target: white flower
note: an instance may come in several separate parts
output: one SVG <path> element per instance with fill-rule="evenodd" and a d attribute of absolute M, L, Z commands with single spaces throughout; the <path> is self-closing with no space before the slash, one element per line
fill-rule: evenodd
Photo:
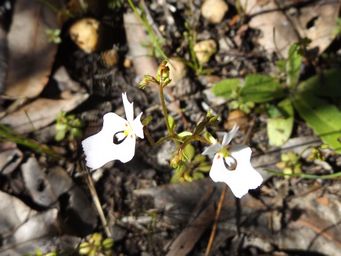
<path fill-rule="evenodd" d="M 243 145 L 231 146 L 228 150 L 226 147 L 237 133 L 238 127 L 235 125 L 229 133 L 225 133 L 222 144 L 216 143 L 211 145 L 204 150 L 203 154 L 213 157 L 213 161 L 209 175 L 214 182 L 223 182 L 228 185 L 235 196 L 239 198 L 247 194 L 249 189 L 254 189 L 261 185 L 263 178 L 252 166 L 250 161 L 252 152 L 250 147 Z"/>
<path fill-rule="evenodd" d="M 133 158 L 135 151 L 136 136 L 143 139 L 144 137 L 143 130 L 143 126 L 140 120 L 142 113 L 140 113 L 134 120 L 134 115 L 133 104 L 128 101 L 126 93 L 122 93 L 122 98 L 125 112 L 127 120 L 112 112 L 106 113 L 103 117 L 103 126 L 100 132 L 94 135 L 93 135 L 82 141 L 82 145 L 86 158 L 86 165 L 92 169 L 96 169 L 101 167 L 108 162 L 114 160 L 119 160 L 124 163 L 128 162 Z"/>

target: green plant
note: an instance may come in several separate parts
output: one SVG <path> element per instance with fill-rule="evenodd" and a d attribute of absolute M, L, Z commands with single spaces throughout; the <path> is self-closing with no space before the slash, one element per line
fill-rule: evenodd
<path fill-rule="evenodd" d="M 176 147 L 176 149 L 171 160 L 170 165 L 174 170 L 172 182 L 187 181 L 203 177 L 202 173 L 208 171 L 210 166 L 206 163 L 206 158 L 202 156 L 198 156 L 192 143 L 199 142 L 210 144 L 215 140 L 211 134 L 206 129 L 213 126 L 217 123 L 217 117 L 208 112 L 207 116 L 191 131 L 177 131 L 177 126 L 172 116 L 168 114 L 164 94 L 164 89 L 171 81 L 169 78 L 169 67 L 167 66 L 167 62 L 164 61 L 159 68 L 156 76 L 146 75 L 139 85 L 141 89 L 147 86 L 157 86 L 159 89 L 159 94 L 163 116 L 167 130 L 167 135 L 155 143 L 159 144 L 167 140 L 173 141 Z"/>
<path fill-rule="evenodd" d="M 295 174 L 299 174 L 302 172 L 300 156 L 297 154 L 291 151 L 284 153 L 281 154 L 281 161 L 275 165 L 282 170 L 283 174 L 288 175 Z"/>
<path fill-rule="evenodd" d="M 171 166 L 175 168 L 174 173 L 171 180 L 172 183 L 185 182 L 189 182 L 200 179 L 204 178 L 204 174 L 210 172 L 211 164 L 207 161 L 206 157 L 196 152 L 194 145 L 188 144 L 184 149 L 182 153 L 184 155 L 181 159 L 182 163 L 180 164 L 174 157 L 173 159 L 174 163 L 171 162 Z"/>
<path fill-rule="evenodd" d="M 55 140 L 57 141 L 61 141 L 65 139 L 66 138 L 69 140 L 73 140 L 76 138 L 81 136 L 81 130 L 83 126 L 81 120 L 77 118 L 73 115 L 68 115 L 64 112 L 60 112 L 57 116 L 55 130 L 56 128 Z"/>
<path fill-rule="evenodd" d="M 165 60 L 169 59 L 168 58 L 162 48 L 165 41 L 164 39 L 159 36 L 154 32 L 153 28 L 146 17 L 146 15 L 142 7 L 136 7 L 132 0 L 128 0 L 128 3 L 137 17 L 139 17 L 140 20 L 147 33 L 150 40 L 150 43 L 154 52 L 154 55 L 158 58 Z M 150 45 L 145 45 L 148 46 Z"/>
<path fill-rule="evenodd" d="M 198 75 L 202 74 L 203 72 L 203 66 L 198 60 L 195 53 L 194 48 L 196 41 L 197 41 L 195 29 L 194 31 L 193 27 L 192 29 L 188 23 L 185 24 L 186 30 L 184 33 L 184 37 L 187 42 L 189 55 L 190 56 L 190 60 L 185 63 Z"/>
<path fill-rule="evenodd" d="M 107 0 L 107 5 L 109 9 L 118 9 L 123 7 L 125 2 L 124 0 Z"/>
<path fill-rule="evenodd" d="M 277 63 L 278 68 L 281 74 L 278 78 L 268 75 L 253 74 L 246 76 L 243 83 L 238 79 L 226 79 L 221 81 L 214 86 L 212 90 L 215 95 L 224 97 L 230 100 L 236 100 L 239 102 L 267 103 L 269 111 L 268 134 L 271 145 L 280 146 L 290 137 L 293 128 L 294 116 L 294 109 L 306 122 L 322 140 L 338 153 L 341 153 L 341 113 L 336 104 L 341 98 L 341 77 L 340 72 L 334 70 L 330 70 L 314 76 L 307 80 L 299 83 L 299 78 L 302 59 L 302 54 L 305 45 L 294 44 L 290 47 L 287 59 L 281 60 Z M 283 100 L 277 105 L 274 100 L 278 100 Z"/>
<path fill-rule="evenodd" d="M 102 235 L 99 233 L 96 233 L 92 234 L 87 238 L 85 242 L 82 242 L 79 246 L 79 247 L 78 251 L 80 255 L 94 256 L 99 255 L 105 255 L 103 256 L 109 255 L 107 256 L 112 255 L 112 248 L 114 244 L 114 242 L 111 238 L 107 238 L 103 239 Z"/>
<path fill-rule="evenodd" d="M 61 30 L 59 29 L 47 29 L 46 32 L 48 39 L 48 41 L 52 43 L 57 44 L 61 43 L 61 41 L 62 41 L 60 36 L 61 34 Z"/>
<path fill-rule="evenodd" d="M 10 128 L 2 124 L 0 124 L 0 142 L 8 140 L 13 142 L 17 144 L 31 149 L 37 153 L 42 154 L 46 154 L 53 157 L 59 157 L 56 152 L 46 145 L 42 144 L 35 140 L 26 137 L 26 136 L 19 134 L 15 132 Z"/>
<path fill-rule="evenodd" d="M 340 36 L 341 34 L 341 18 L 338 18 L 336 21 L 336 25 L 334 31 L 335 36 Z"/>

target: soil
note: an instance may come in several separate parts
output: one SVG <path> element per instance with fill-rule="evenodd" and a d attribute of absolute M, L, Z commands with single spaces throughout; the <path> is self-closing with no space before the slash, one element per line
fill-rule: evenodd
<path fill-rule="evenodd" d="M 71 112 L 84 123 L 82 137 L 72 141 L 64 140 L 58 143 L 54 139 L 54 124 L 26 135 L 62 152 L 62 158 L 56 160 L 46 155 L 40 155 L 25 147 L 17 146 L 23 154 L 23 163 L 33 155 L 48 174 L 50 169 L 58 166 L 65 170 L 75 185 L 80 188 L 89 203 L 83 208 L 91 208 L 92 197 L 83 174 L 84 156 L 81 146 L 81 140 L 101 130 L 103 113 L 112 112 L 124 116 L 121 95 L 124 91 L 134 103 L 135 113 L 153 117 L 147 129 L 155 140 L 161 138 L 166 130 L 157 94 L 151 89 L 142 90 L 137 87 L 139 80 L 132 65 L 127 67 L 126 61 L 139 57 L 129 55 L 129 49 L 123 23 L 123 14 L 131 10 L 127 2 L 117 0 L 115 8 L 100 6 L 68 20 L 62 27 L 62 37 L 52 70 L 52 75 L 59 67 L 65 67 L 70 77 L 80 84 L 82 90 L 89 94 L 89 98 Z M 213 183 L 206 177 L 196 195 L 191 184 L 169 184 L 173 171 L 169 164 L 172 145 L 151 146 L 146 140 L 137 139 L 135 158 L 126 164 L 117 161 L 109 163 L 99 170 L 93 172 L 98 196 L 113 235 L 114 245 L 109 255 L 163 255 L 176 252 L 174 242 L 204 211 L 206 205 L 214 210 L 203 225 L 199 238 L 189 232 L 185 246 L 191 247 L 187 255 L 204 255 L 211 232 L 221 190 L 226 188 Z M 230 5 L 224 21 L 216 25 L 210 24 L 199 14 L 202 1 L 144 1 L 154 24 L 165 39 L 164 49 L 166 56 L 181 56 L 187 61 L 191 61 L 184 34 L 189 28 L 197 33 L 197 40 L 212 39 L 219 43 L 219 50 L 204 67 L 204 72 L 199 75 L 190 67 L 185 77 L 174 87 L 169 87 L 169 111 L 179 125 L 177 129 L 193 128 L 206 114 L 205 104 L 220 116 L 216 129 L 220 133 L 225 130 L 229 110 L 227 104 L 214 104 L 204 92 L 216 81 L 228 77 L 243 77 L 248 74 L 273 72 L 276 60 L 280 58 L 276 53 L 269 54 L 256 41 L 261 32 L 249 27 L 247 18 L 239 15 L 233 1 L 225 1 Z M 336 180 L 307 180 L 299 177 L 290 179 L 268 175 L 261 188 L 250 192 L 246 199 L 236 200 L 227 189 L 227 202 L 220 219 L 211 255 L 324 255 L 323 252 L 308 248 L 302 249 L 294 236 L 290 245 L 290 229 L 297 219 L 308 212 L 310 217 L 317 215 L 324 220 L 329 219 L 313 209 L 296 209 L 298 199 L 322 198 L 339 206 L 340 194 Z M 105 231 L 95 210 L 93 220 L 82 219 L 79 208 L 70 206 L 70 195 L 66 192 L 58 198 L 59 220 L 58 235 L 54 235 L 62 255 L 77 253 L 61 243 L 62 237 L 67 235 L 78 239 L 75 246 L 97 231 L 105 236 Z M 247 115 L 247 123 L 233 143 L 247 142 L 252 148 L 254 157 L 258 159 L 275 154 L 278 162 L 280 149 L 269 146 L 266 131 L 267 112 L 260 106 Z M 72 42 L 68 35 L 68 30 L 73 21 L 83 17 L 93 17 L 101 22 L 101 44 L 94 53 L 85 53 Z M 19 198 L 33 210 L 43 212 L 56 206 L 42 206 L 35 202 L 27 188 L 21 172 L 21 164 L 10 174 L 1 174 L 0 187 L 2 191 Z M 303 80 L 313 75 L 320 69 L 341 66 L 340 43 L 337 38 L 323 55 L 307 58 L 301 74 Z M 325 165 L 304 161 L 301 168 L 304 173 L 317 174 L 337 173 L 341 168 L 341 157 L 328 151 L 324 162 L 331 166 L 330 170 L 325 170 Z M 298 116 L 296 117 L 292 138 L 315 136 L 313 132 Z M 53 80 L 51 75 L 50 81 L 39 97 L 56 98 L 64 92 Z M 103 60 L 103 52 L 114 48 L 118 54 L 118 64 L 108 67 Z M 270 210 L 277 222 L 272 227 L 266 227 L 260 214 Z M 341 215 L 335 214 L 332 224 L 339 226 Z M 338 239 L 332 236 L 327 242 L 334 244 L 341 243 Z M 206 187 L 212 188 L 212 197 L 203 202 L 204 198 L 210 193 Z M 204 148 L 198 144 L 195 151 L 202 152 Z M 267 165 L 266 160 L 260 160 L 258 165 Z"/>

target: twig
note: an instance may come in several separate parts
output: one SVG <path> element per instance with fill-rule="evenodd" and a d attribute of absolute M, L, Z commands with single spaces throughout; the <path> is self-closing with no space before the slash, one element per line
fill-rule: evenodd
<path fill-rule="evenodd" d="M 211 252 L 211 251 L 217 228 L 218 221 L 221 213 L 222 206 L 224 201 L 226 189 L 226 187 L 224 186 L 221 193 L 217 208 L 215 217 L 214 222 L 210 236 L 206 249 L 205 254 L 205 256 L 209 256 Z"/>
<path fill-rule="evenodd" d="M 88 168 L 84 166 L 83 162 L 82 165 L 84 171 L 85 169 L 86 174 L 87 182 L 91 195 L 97 211 L 98 213 L 103 226 L 107 237 L 112 237 L 112 235 L 111 231 L 108 226 L 103 210 L 101 206 L 97 192 L 90 172 Z"/>

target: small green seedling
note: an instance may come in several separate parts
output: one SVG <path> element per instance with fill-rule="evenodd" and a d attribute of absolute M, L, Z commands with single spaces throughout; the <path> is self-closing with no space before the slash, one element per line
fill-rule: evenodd
<path fill-rule="evenodd" d="M 72 140 L 73 140 L 81 136 L 81 130 L 83 126 L 83 125 L 80 119 L 76 118 L 75 115 L 68 115 L 64 112 L 60 112 L 58 116 L 57 115 L 55 130 L 56 128 L 55 140 L 57 141 L 61 141 L 65 139 Z"/>
<path fill-rule="evenodd" d="M 55 43 L 53 44 L 58 44 L 62 42 L 61 35 L 61 30 L 59 29 L 47 29 L 46 32 L 46 34 L 48 38 L 48 42 Z"/>

